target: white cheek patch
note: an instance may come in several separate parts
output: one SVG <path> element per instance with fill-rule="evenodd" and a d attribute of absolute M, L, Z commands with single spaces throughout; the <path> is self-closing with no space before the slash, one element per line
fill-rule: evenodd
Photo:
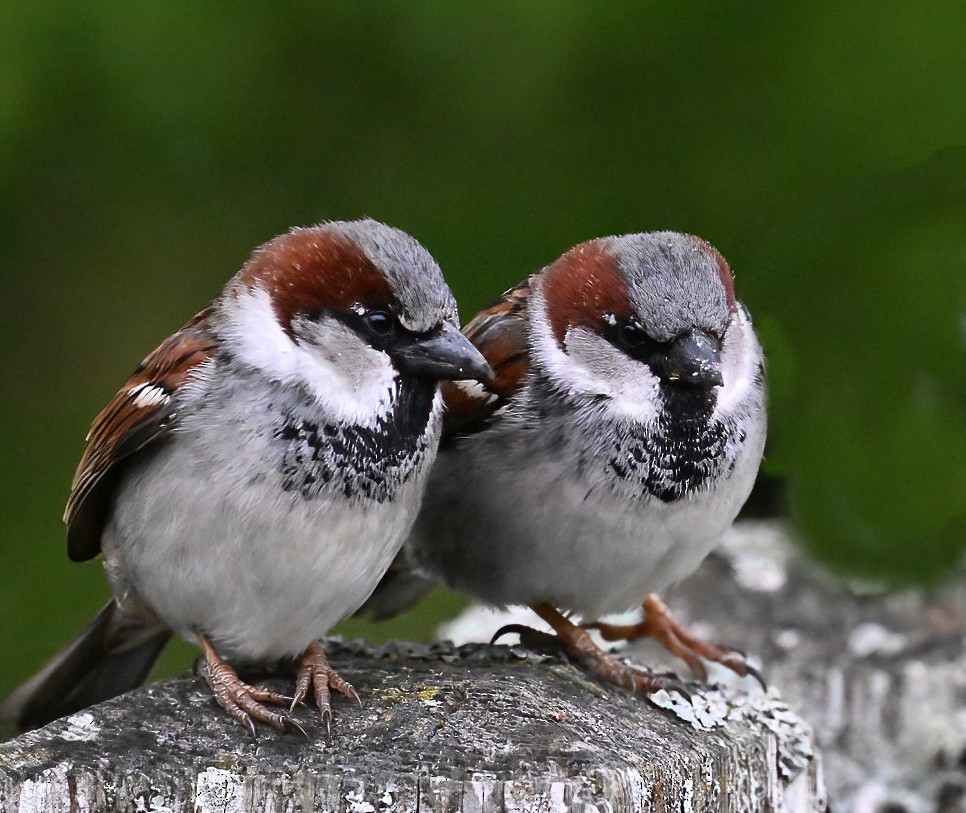
<path fill-rule="evenodd" d="M 745 309 L 740 304 L 722 343 L 721 360 L 724 384 L 719 390 L 714 414 L 716 416 L 730 413 L 752 393 L 759 366 L 763 358 L 762 351 Z"/>
<path fill-rule="evenodd" d="M 127 396 L 133 399 L 134 406 L 141 408 L 146 408 L 159 405 L 164 404 L 170 401 L 170 397 L 164 389 L 156 385 L 146 382 L 130 389 L 126 392 Z"/>
<path fill-rule="evenodd" d="M 569 330 L 565 338 L 569 358 L 598 384 L 597 388 L 601 394 L 608 396 L 610 400 L 604 407 L 614 414 L 631 418 L 636 421 L 645 422 L 655 419 L 660 414 L 661 403 L 659 381 L 646 364 L 632 358 L 592 330 L 582 327 Z"/>
<path fill-rule="evenodd" d="M 356 333 L 336 319 L 324 318 L 315 323 L 303 323 L 301 340 L 293 341 L 277 322 L 268 293 L 257 288 L 239 294 L 227 330 L 240 359 L 282 383 L 300 385 L 306 388 L 334 418 L 367 425 L 391 411 L 397 374 L 388 355 L 369 346 Z"/>
<path fill-rule="evenodd" d="M 559 346 L 547 319 L 545 302 L 540 291 L 535 291 L 531 322 L 534 355 L 537 363 L 561 389 L 573 396 L 604 397 L 608 400 L 601 405 L 604 410 L 639 421 L 648 421 L 657 417 L 660 410 L 659 382 L 646 365 L 631 358 L 595 332 L 585 327 L 570 328 L 565 335 L 566 352 Z"/>

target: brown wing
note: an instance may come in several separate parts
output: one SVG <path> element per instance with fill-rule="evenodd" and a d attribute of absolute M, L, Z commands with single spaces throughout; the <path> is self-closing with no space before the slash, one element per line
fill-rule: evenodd
<path fill-rule="evenodd" d="M 494 370 L 495 379 L 485 387 L 474 382 L 442 382 L 442 389 L 447 409 L 443 432 L 445 441 L 457 435 L 464 435 L 480 429 L 491 414 L 508 402 L 523 384 L 529 368 L 529 352 L 527 304 L 531 289 L 531 277 L 503 294 L 495 303 L 475 316 L 464 329 L 464 333 L 483 355 Z"/>
<path fill-rule="evenodd" d="M 101 550 L 101 536 L 122 465 L 131 455 L 170 432 L 175 418 L 172 395 L 185 380 L 190 371 L 210 357 L 214 344 L 207 323 L 211 308 L 207 308 L 195 316 L 187 325 L 167 339 L 147 357 L 113 399 L 96 417 L 88 434 L 86 447 L 73 481 L 64 517 L 68 532 L 68 552 L 71 559 L 80 561 L 95 557 Z"/>

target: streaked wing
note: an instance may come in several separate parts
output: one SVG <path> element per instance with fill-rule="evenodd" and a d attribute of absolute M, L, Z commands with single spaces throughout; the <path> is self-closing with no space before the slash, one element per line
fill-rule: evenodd
<path fill-rule="evenodd" d="M 464 329 L 464 333 L 479 350 L 494 370 L 495 379 L 485 387 L 475 382 L 443 382 L 442 389 L 447 409 L 443 432 L 443 441 L 480 430 L 490 415 L 510 400 L 523 384 L 529 368 L 529 344 L 527 336 L 527 304 L 531 289 L 531 278 L 505 292 L 497 301 L 474 317 Z"/>
<path fill-rule="evenodd" d="M 168 434 L 176 419 L 172 395 L 182 384 L 190 372 L 210 357 L 214 347 L 214 341 L 208 329 L 209 307 L 199 313 L 182 329 L 168 338 L 146 358 L 113 399 L 96 417 L 88 434 L 86 447 L 73 481 L 64 517 L 68 532 L 68 552 L 71 559 L 79 561 L 95 557 L 101 550 L 101 536 L 122 465 L 131 455 Z"/>

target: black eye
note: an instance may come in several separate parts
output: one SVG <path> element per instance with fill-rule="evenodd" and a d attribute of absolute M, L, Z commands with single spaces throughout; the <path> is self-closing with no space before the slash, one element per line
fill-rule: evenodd
<path fill-rule="evenodd" d="M 396 320 L 390 313 L 383 311 L 369 311 L 362 317 L 368 328 L 374 333 L 381 336 L 388 336 L 395 330 L 396 324 Z"/>
<path fill-rule="evenodd" d="M 621 342 L 626 346 L 632 348 L 637 348 L 649 341 L 649 337 L 641 328 L 634 324 L 630 323 L 625 323 L 619 329 L 619 334 Z"/>

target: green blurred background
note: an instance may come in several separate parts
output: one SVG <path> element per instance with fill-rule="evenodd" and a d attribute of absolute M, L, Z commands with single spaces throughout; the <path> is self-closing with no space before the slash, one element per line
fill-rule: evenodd
<path fill-rule="evenodd" d="M 370 215 L 414 233 L 439 260 L 468 318 L 492 297 L 579 241 L 604 234 L 657 229 L 695 231 L 718 246 L 736 270 L 739 293 L 752 310 L 770 358 L 772 431 L 766 469 L 788 485 L 790 510 L 810 550 L 837 571 L 890 583 L 932 582 L 955 575 L 966 533 L 966 3 L 896 3 L 609 2 L 133 3 L 123 0 L 80 3 L 9 0 L 0 8 L 0 272 L 3 282 L 0 519 L 0 696 L 74 634 L 108 595 L 99 565 L 68 563 L 60 515 L 89 421 L 148 351 L 214 296 L 254 246 L 293 225 Z M 425 637 L 455 600 L 445 595 L 420 613 L 366 634 Z M 165 669 L 181 669 L 193 654 L 184 646 L 169 654 Z"/>

